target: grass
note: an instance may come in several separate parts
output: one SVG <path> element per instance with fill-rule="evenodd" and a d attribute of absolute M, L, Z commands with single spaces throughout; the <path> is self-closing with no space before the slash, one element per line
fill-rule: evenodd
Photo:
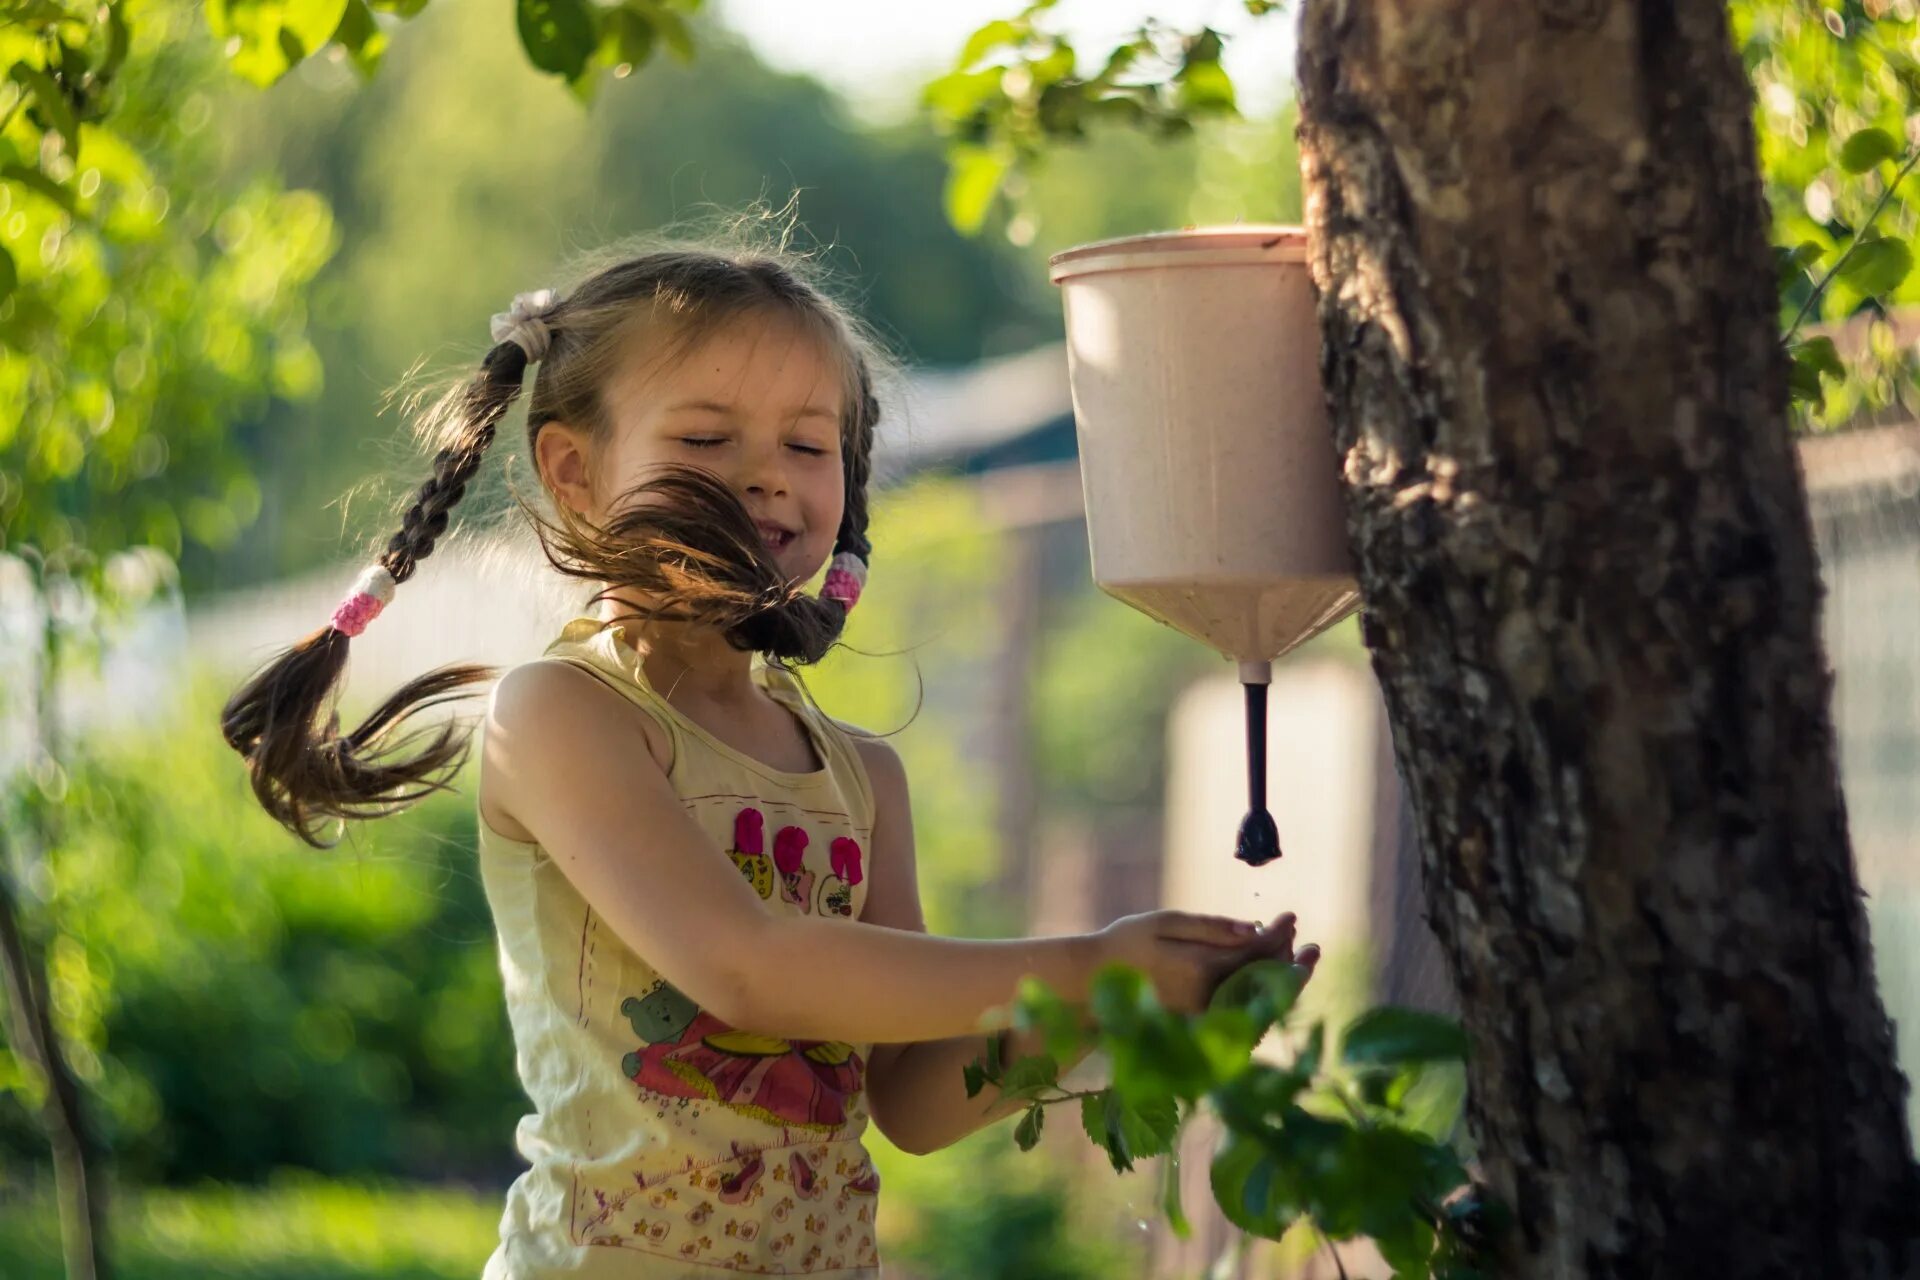
<path fill-rule="evenodd" d="M 502 1195 L 399 1184 L 346 1183 L 288 1172 L 263 1187 L 205 1186 L 193 1189 L 128 1191 L 111 1204 L 111 1254 L 117 1275 L 127 1280 L 374 1280 L 475 1280 L 496 1242 Z M 63 1280 L 57 1219 L 49 1190 L 0 1203 L 0 1272 L 9 1280 Z"/>

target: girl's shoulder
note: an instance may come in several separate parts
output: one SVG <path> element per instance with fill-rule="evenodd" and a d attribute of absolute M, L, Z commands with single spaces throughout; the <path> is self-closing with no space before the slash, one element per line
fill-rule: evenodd
<path fill-rule="evenodd" d="M 600 757 L 635 759 L 633 732 L 641 733 L 649 755 L 670 778 L 676 749 L 667 727 L 629 698 L 625 705 L 610 692 L 619 686 L 596 667 L 561 655 L 548 655 L 511 666 L 494 684 L 484 720 L 475 804 L 484 826 L 503 839 L 520 844 L 535 844 L 533 832 L 516 817 L 516 785 L 523 785 L 516 762 L 533 754 L 552 762 Z"/>
<path fill-rule="evenodd" d="M 513 734 L 560 752 L 630 751 L 630 733 L 636 730 L 645 738 L 650 756 L 670 775 L 678 752 L 670 721 L 656 704 L 657 696 L 588 652 L 550 647 L 546 655 L 511 666 L 496 682 L 488 706 L 482 759 Z"/>

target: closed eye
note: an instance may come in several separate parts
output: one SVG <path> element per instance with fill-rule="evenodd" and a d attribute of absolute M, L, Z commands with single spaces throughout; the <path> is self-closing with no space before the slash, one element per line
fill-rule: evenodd
<path fill-rule="evenodd" d="M 682 437 L 682 442 L 694 448 L 703 448 L 715 446 L 726 443 L 725 438 L 700 438 Z"/>
<path fill-rule="evenodd" d="M 791 447 L 798 451 L 810 456 L 822 456 L 827 453 L 827 449 L 797 444 L 792 444 Z"/>

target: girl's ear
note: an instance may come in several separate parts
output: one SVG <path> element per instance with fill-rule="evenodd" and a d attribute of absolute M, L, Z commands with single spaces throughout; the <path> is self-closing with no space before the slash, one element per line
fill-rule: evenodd
<path fill-rule="evenodd" d="M 534 447 L 536 467 L 542 481 L 557 500 L 563 502 L 572 510 L 584 516 L 593 514 L 594 496 L 590 476 L 590 446 L 585 435 L 564 422 L 553 420 L 542 425 L 537 432 Z"/>

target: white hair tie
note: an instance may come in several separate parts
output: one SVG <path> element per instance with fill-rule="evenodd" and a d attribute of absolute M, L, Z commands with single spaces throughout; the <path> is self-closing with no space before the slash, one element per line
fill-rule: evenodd
<path fill-rule="evenodd" d="M 490 333 L 496 343 L 512 341 L 524 350 L 530 363 L 542 359 L 550 345 L 551 331 L 544 318 L 558 306 L 554 289 L 545 288 L 515 295 L 508 312 L 491 316 Z"/>

